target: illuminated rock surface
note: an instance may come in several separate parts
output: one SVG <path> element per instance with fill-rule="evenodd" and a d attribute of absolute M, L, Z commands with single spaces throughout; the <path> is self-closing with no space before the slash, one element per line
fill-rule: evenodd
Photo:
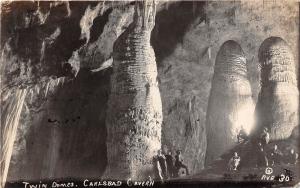
<path fill-rule="evenodd" d="M 237 144 L 237 136 L 242 127 L 249 133 L 253 125 L 253 120 L 254 104 L 252 100 L 252 95 L 250 83 L 247 77 L 247 71 L 245 55 L 239 44 L 234 41 L 226 41 L 220 48 L 216 58 L 215 68 L 207 111 L 207 123 L 206 127 L 207 133 L 207 141 L 206 164 L 208 164 L 213 160 L 217 158 L 226 151 L 231 149 Z"/>

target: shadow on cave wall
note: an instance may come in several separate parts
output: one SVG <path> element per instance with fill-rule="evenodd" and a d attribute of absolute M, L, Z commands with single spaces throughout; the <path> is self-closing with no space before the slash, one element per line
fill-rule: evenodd
<path fill-rule="evenodd" d="M 187 30 L 192 23 L 197 19 L 199 19 L 199 23 L 205 19 L 205 13 L 204 8 L 205 2 L 195 1 L 190 1 L 188 2 L 184 1 L 182 2 L 175 2 L 171 4 L 166 8 L 164 8 L 156 14 L 156 21 L 155 26 L 152 32 L 151 43 L 154 49 L 158 66 L 160 66 L 163 59 L 168 56 L 173 52 L 176 47 L 177 43 L 182 43 L 184 35 Z"/>
<path fill-rule="evenodd" d="M 74 80 L 64 85 L 56 94 L 48 109 L 47 110 L 51 112 L 45 114 L 42 123 L 36 127 L 32 127 L 27 140 L 27 158 L 28 164 L 23 168 L 24 172 L 31 173 L 30 179 L 49 178 L 64 178 L 68 177 L 77 178 L 92 177 L 96 178 L 101 176 L 105 169 L 107 161 L 106 152 L 106 132 L 105 121 L 106 105 L 109 94 L 109 78 L 112 70 L 111 69 L 96 73 L 92 73 L 88 70 L 82 69 Z"/>
<path fill-rule="evenodd" d="M 58 162 L 57 173 L 62 175 L 64 177 L 68 176 L 75 177 L 81 176 L 92 177 L 98 177 L 104 172 L 106 165 L 106 132 L 105 121 L 106 105 L 108 98 L 110 89 L 109 84 L 110 75 L 112 70 L 107 70 L 97 73 L 91 73 L 90 71 L 82 69 L 74 81 L 70 88 L 66 87 L 62 92 L 66 92 L 65 95 L 69 102 L 65 107 L 59 107 L 61 116 L 67 118 L 63 120 L 65 124 L 62 131 L 62 142 L 60 150 L 60 154 L 61 166 Z M 67 172 L 63 166 L 67 160 L 68 162 L 67 168 Z M 72 125 L 74 121 L 74 126 Z"/>

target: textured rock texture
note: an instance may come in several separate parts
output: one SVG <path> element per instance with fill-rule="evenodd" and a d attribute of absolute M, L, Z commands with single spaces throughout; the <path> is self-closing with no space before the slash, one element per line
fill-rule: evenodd
<path fill-rule="evenodd" d="M 207 138 L 206 165 L 208 164 L 213 160 L 217 158 L 225 152 L 233 148 L 237 143 L 237 136 L 242 127 L 245 129 L 249 128 L 254 125 L 251 117 L 254 115 L 254 105 L 252 97 L 251 87 L 247 75 L 246 59 L 244 53 L 239 44 L 231 40 L 232 41 L 227 41 L 221 46 L 216 58 L 216 61 L 208 105 L 206 122 Z"/>
<path fill-rule="evenodd" d="M 113 73 L 111 77 L 111 93 L 109 98 L 106 123 L 107 127 L 107 153 L 108 162 L 105 176 L 115 179 L 123 179 L 125 180 L 129 178 L 138 179 L 148 178 L 153 170 L 153 165 L 152 161 L 153 157 L 161 147 L 161 136 L 162 108 L 160 94 L 158 87 L 157 76 L 157 69 L 154 51 L 150 43 L 151 32 L 155 23 L 155 4 L 153 0 L 149 2 L 140 2 L 136 4 L 133 23 L 129 27 L 116 41 L 114 45 L 113 56 Z"/>
<path fill-rule="evenodd" d="M 261 88 L 256 109 L 257 117 L 257 129 L 261 131 L 262 128 L 267 127 L 270 132 L 270 140 L 279 140 L 287 138 L 291 135 L 293 130 L 299 123 L 299 92 L 297 87 L 297 83 L 294 56 L 291 49 L 283 39 L 279 37 L 270 37 L 263 42 L 259 50 L 259 62 L 261 66 Z"/>
<path fill-rule="evenodd" d="M 101 67 L 102 63 L 109 59 L 111 55 L 113 43 L 118 37 L 132 21 L 133 6 L 121 6 L 127 3 L 99 2 L 88 1 L 82 2 L 35 2 L 25 1 L 23 2 L 8 2 L 2 3 L 1 36 L 2 58 L 1 71 L 6 74 L 1 81 L 2 86 L 18 86 L 22 85 L 35 84 L 42 78 L 67 76 L 72 77 L 76 76 L 80 68 L 95 69 Z"/>

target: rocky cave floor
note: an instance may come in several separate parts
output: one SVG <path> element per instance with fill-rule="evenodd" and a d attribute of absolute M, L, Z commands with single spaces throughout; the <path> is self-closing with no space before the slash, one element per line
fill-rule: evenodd
<path fill-rule="evenodd" d="M 268 167 L 256 166 L 258 154 L 253 147 L 255 144 L 250 141 L 245 142 L 239 143 L 236 147 L 229 151 L 224 154 L 210 165 L 198 174 L 189 176 L 181 177 L 179 181 L 179 179 L 169 180 L 172 182 L 192 182 L 196 181 L 205 182 L 222 182 L 227 183 L 238 182 L 249 183 L 252 185 L 257 182 L 268 185 L 272 185 L 276 187 L 286 186 L 290 185 L 294 185 L 299 182 L 300 177 L 300 173 L 298 164 L 288 164 L 284 161 L 283 163 L 284 157 L 282 158 L 282 162 L 273 166 L 269 165 L 274 171 L 270 174 L 266 174 L 266 168 Z M 277 145 L 283 156 L 287 156 L 291 148 L 297 148 L 299 140 L 299 129 L 295 129 L 293 135 L 289 138 L 284 140 L 278 141 L 273 141 L 269 143 L 265 148 L 267 152 L 271 151 L 275 144 Z M 234 152 L 238 152 L 241 159 L 240 165 L 237 171 L 228 171 L 228 162 L 233 155 Z M 289 176 L 289 179 L 287 180 L 280 181 L 281 175 Z M 272 175 L 274 179 L 271 181 Z"/>

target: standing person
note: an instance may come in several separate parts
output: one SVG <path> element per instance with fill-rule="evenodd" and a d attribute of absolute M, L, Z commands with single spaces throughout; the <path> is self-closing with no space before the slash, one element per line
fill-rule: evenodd
<path fill-rule="evenodd" d="M 248 139 L 247 133 L 246 132 L 243 126 L 242 127 L 237 136 L 238 142 L 238 143 L 242 143 L 247 141 Z"/>
<path fill-rule="evenodd" d="M 279 147 L 275 144 L 273 148 L 273 149 L 270 154 L 271 164 L 273 166 L 276 164 L 280 164 L 283 154 L 282 153 L 278 148 Z"/>
<path fill-rule="evenodd" d="M 189 175 L 188 167 L 187 166 L 183 164 L 183 159 L 181 153 L 181 152 L 182 151 L 178 150 L 177 149 L 175 157 L 175 161 L 176 175 L 178 175 L 178 173 L 180 169 L 180 168 L 184 168 L 186 170 L 186 174 Z"/>
<path fill-rule="evenodd" d="M 294 151 L 296 150 L 292 149 L 291 148 L 290 152 L 287 157 L 287 163 L 290 164 L 297 164 L 298 160 L 298 153 Z"/>
<path fill-rule="evenodd" d="M 270 140 L 270 135 L 268 131 L 268 128 L 265 127 L 261 135 L 261 136 L 260 140 L 261 138 L 261 143 L 264 148 L 269 142 Z"/>
<path fill-rule="evenodd" d="M 168 154 L 165 155 L 166 159 L 167 169 L 169 179 L 170 178 L 174 177 L 175 173 L 173 172 L 175 171 L 174 167 L 174 163 L 173 159 L 172 152 L 169 151 Z"/>
<path fill-rule="evenodd" d="M 231 171 L 233 171 L 231 170 L 236 171 L 239 166 L 241 158 L 240 157 L 237 152 L 236 153 L 235 151 L 233 156 L 229 161 L 229 170 Z"/>
<path fill-rule="evenodd" d="M 163 155 L 161 150 L 158 150 L 158 153 L 157 158 L 159 162 L 160 168 L 161 166 L 162 175 L 163 179 L 167 179 L 167 168 L 166 157 Z"/>
<path fill-rule="evenodd" d="M 164 181 L 163 180 L 162 170 L 159 162 L 158 157 L 156 154 L 153 158 L 154 175 L 155 177 L 153 178 L 160 181 Z"/>
<path fill-rule="evenodd" d="M 262 142 L 260 142 L 256 144 L 256 150 L 255 150 L 257 154 L 256 157 L 257 161 L 256 162 L 256 167 L 265 167 L 269 166 L 269 161 L 267 157 L 267 155 L 264 149 L 262 144 L 260 143 Z"/>

